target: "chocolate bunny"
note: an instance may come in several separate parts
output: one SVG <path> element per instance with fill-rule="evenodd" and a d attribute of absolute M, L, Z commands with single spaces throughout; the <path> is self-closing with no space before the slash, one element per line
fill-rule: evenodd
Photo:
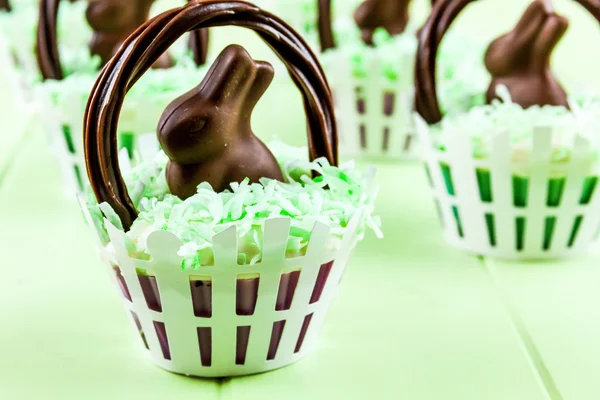
<path fill-rule="evenodd" d="M 251 127 L 251 116 L 254 108 L 271 83 L 275 72 L 269 63 L 253 60 L 243 47 L 236 45 L 230 45 L 222 51 L 207 73 L 201 84 L 172 102 L 166 109 L 160 119 L 157 133 L 160 144 L 169 158 L 166 175 L 171 192 L 183 200 L 195 194 L 200 183 L 209 182 L 217 193 L 228 189 L 231 182 L 239 182 L 246 178 L 255 183 L 261 178 L 266 177 L 283 181 L 282 172 L 276 160 L 269 150 L 253 133 Z"/>
<path fill-rule="evenodd" d="M 361 29 L 363 42 L 368 45 L 373 45 L 373 35 L 375 30 L 380 27 L 384 28 L 390 35 L 396 35 L 405 31 L 409 18 L 409 8 L 410 0 L 365 0 L 357 9 L 354 16 L 357 26 Z"/>
<path fill-rule="evenodd" d="M 11 6 L 9 0 L 0 0 L 0 10 L 9 11 L 11 11 Z"/>
<path fill-rule="evenodd" d="M 90 45 L 91 55 L 99 55 L 102 61 L 102 65 L 106 64 L 127 37 L 141 25 L 149 19 L 150 9 L 155 0 L 88 0 L 88 6 L 86 12 L 87 21 L 94 31 Z M 157 68 L 167 68 L 173 65 L 167 54 L 164 54 L 154 66 Z"/>
<path fill-rule="evenodd" d="M 511 95 L 512 101 L 526 108 L 536 105 L 557 105 L 568 106 L 566 93 L 553 75 L 550 69 L 550 58 L 553 50 L 568 28 L 568 21 L 563 17 L 556 14 L 547 0 L 535 0 L 527 9 L 514 29 L 491 43 L 485 55 L 485 64 L 493 78 L 486 96 L 489 104 L 496 96 L 496 87 L 501 84 L 507 87 Z"/>

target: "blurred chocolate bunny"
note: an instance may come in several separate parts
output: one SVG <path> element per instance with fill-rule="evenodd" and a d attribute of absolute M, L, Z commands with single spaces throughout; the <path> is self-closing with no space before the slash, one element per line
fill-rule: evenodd
<path fill-rule="evenodd" d="M 508 89 L 514 102 L 526 108 L 536 105 L 558 105 L 567 106 L 567 95 L 550 70 L 550 58 L 553 50 L 568 28 L 568 20 L 555 13 L 548 0 L 535 0 L 527 9 L 514 29 L 491 43 L 485 56 L 485 64 L 493 78 L 487 93 L 487 101 L 491 102 L 496 96 L 496 89 L 498 85 L 505 85 Z"/>
<path fill-rule="evenodd" d="M 270 85 L 274 76 L 274 70 L 269 63 L 253 60 L 243 47 L 236 45 L 231 45 L 223 50 L 211 67 L 201 84 L 172 102 L 166 109 L 160 119 L 157 133 L 160 144 L 170 159 L 166 173 L 169 186 L 172 193 L 184 199 L 196 194 L 199 183 L 208 182 L 218 193 L 229 188 L 230 183 L 249 178 L 252 183 L 264 177 L 283 180 L 281 169 L 271 152 L 254 134 L 251 128 L 251 116 L 255 106 Z"/>
<path fill-rule="evenodd" d="M 374 31 L 378 28 L 383 28 L 391 35 L 396 35 L 404 32 L 406 28 L 409 18 L 409 8 L 410 0 L 365 0 L 357 9 L 354 16 L 357 26 L 361 29 L 363 42 L 369 45 L 373 45 L 373 37 Z"/>
<path fill-rule="evenodd" d="M 106 64 L 126 38 L 140 26 L 148 20 L 150 15 L 150 9 L 155 0 L 88 0 L 88 6 L 86 12 L 86 17 L 88 22 L 94 31 L 90 45 L 91 55 L 99 55 L 102 61 L 102 65 Z M 154 66 L 157 68 L 165 68 L 170 67 L 172 63 L 168 55 L 164 54 Z"/>
<path fill-rule="evenodd" d="M 11 6 L 9 0 L 0 0 L 0 10 L 9 11 L 11 11 Z"/>

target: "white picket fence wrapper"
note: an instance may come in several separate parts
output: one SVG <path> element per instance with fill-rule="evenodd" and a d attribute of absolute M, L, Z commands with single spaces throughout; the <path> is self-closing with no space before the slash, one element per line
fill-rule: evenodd
<path fill-rule="evenodd" d="M 370 72 L 364 77 L 357 77 L 352 70 L 352 52 L 345 48 L 339 48 L 322 55 L 323 63 L 333 95 L 340 138 L 340 153 L 350 158 L 361 157 L 387 159 L 413 159 L 417 150 L 416 136 L 412 114 L 414 109 L 414 94 L 413 77 L 414 53 L 399 53 L 397 63 L 398 69 L 397 73 L 398 78 L 393 82 L 383 74 L 382 60 L 377 57 L 369 57 L 365 70 Z"/>
<path fill-rule="evenodd" d="M 592 171 L 591 145 L 587 139 L 579 135 L 575 138 L 570 162 L 558 165 L 551 162 L 553 128 L 546 126 L 534 128 L 532 148 L 528 164 L 517 163 L 512 160 L 513 151 L 508 133 L 499 133 L 491 139 L 491 156 L 487 159 L 474 159 L 471 138 L 467 135 L 455 134 L 451 143 L 447 143 L 445 151 L 437 150 L 432 142 L 428 126 L 419 116 L 415 116 L 419 139 L 422 144 L 421 153 L 426 165 L 432 189 L 447 241 L 456 247 L 481 255 L 520 260 L 551 259 L 587 251 L 597 240 L 600 226 L 600 196 L 597 189 L 598 173 Z M 490 197 L 483 198 L 476 170 L 489 172 Z M 514 171 L 529 171 L 526 186 L 523 190 L 523 177 L 516 181 Z M 442 164 L 446 165 L 451 177 L 452 194 L 448 188 Z"/>
<path fill-rule="evenodd" d="M 146 239 L 150 261 L 131 258 L 126 251 L 123 231 L 105 221 L 114 252 L 109 252 L 97 236 L 101 257 L 109 265 L 110 276 L 119 291 L 125 309 L 141 347 L 156 365 L 166 370 L 185 375 L 204 377 L 221 377 L 254 374 L 286 366 L 299 360 L 313 349 L 352 250 L 359 240 L 359 230 L 364 219 L 365 209 L 360 209 L 348 224 L 339 251 L 326 250 L 331 228 L 316 221 L 305 256 L 287 259 L 285 255 L 291 220 L 287 217 L 266 219 L 264 229 L 262 261 L 254 265 L 238 265 L 238 238 L 235 225 L 213 236 L 214 265 L 181 271 L 183 258 L 176 254 L 183 244 L 174 234 L 164 231 L 155 231 Z M 89 226 L 94 227 L 90 215 L 82 202 Z M 138 270 L 146 271 L 147 275 L 139 277 Z M 292 289 L 297 278 L 297 287 Z"/>

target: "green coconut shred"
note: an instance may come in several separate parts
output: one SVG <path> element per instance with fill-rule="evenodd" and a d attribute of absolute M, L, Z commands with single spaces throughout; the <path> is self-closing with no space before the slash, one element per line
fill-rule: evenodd
<path fill-rule="evenodd" d="M 362 236 L 367 227 L 381 237 L 379 218 L 372 215 L 378 189 L 373 182 L 375 171 L 371 166 L 364 175 L 356 171 L 352 162 L 339 167 L 331 166 L 324 157 L 311 162 L 306 160 L 306 149 L 299 149 L 276 142 L 269 146 L 275 155 L 282 169 L 285 183 L 263 178 L 259 183 L 240 182 L 231 184 L 231 189 L 220 193 L 215 192 L 207 182 L 198 186 L 197 194 L 185 200 L 170 194 L 164 172 L 168 159 L 161 151 L 154 160 L 142 164 L 125 173 L 124 177 L 139 215 L 126 235 L 128 251 L 132 257 L 147 258 L 146 239 L 151 232 L 161 230 L 172 232 L 184 243 L 178 254 L 184 258 L 182 268 L 195 268 L 213 264 L 212 238 L 215 234 L 233 225 L 237 227 L 239 242 L 238 262 L 243 265 L 260 262 L 264 222 L 267 218 L 285 216 L 292 220 L 285 254 L 289 257 L 299 256 L 305 253 L 315 221 L 320 221 L 331 228 L 327 249 L 333 251 L 339 248 L 348 223 L 359 210 L 365 209 L 365 222 L 358 233 Z M 108 204 L 97 204 L 90 194 L 88 205 L 94 224 L 110 249 L 108 236 L 104 226 L 103 215 L 116 227 L 121 227 L 119 219 Z"/>
<path fill-rule="evenodd" d="M 493 138 L 500 134 L 509 134 L 513 160 L 517 163 L 527 163 L 533 144 L 534 130 L 540 127 L 552 128 L 552 146 L 551 161 L 557 165 L 568 162 L 571 158 L 575 138 L 579 136 L 588 140 L 591 145 L 591 161 L 598 162 L 598 132 L 600 132 L 600 102 L 596 97 L 576 98 L 570 99 L 570 109 L 560 106 L 535 106 L 525 109 L 512 101 L 507 89 L 501 86 L 498 90 L 500 100 L 494 100 L 492 104 L 475 107 L 467 112 L 448 114 L 441 122 L 430 127 L 430 134 L 435 147 L 444 151 L 456 135 L 464 135 L 471 138 L 474 157 L 480 159 L 488 158 L 493 150 Z"/>

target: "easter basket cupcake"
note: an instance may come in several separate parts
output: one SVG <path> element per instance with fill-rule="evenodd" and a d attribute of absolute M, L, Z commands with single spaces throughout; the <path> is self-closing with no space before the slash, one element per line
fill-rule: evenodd
<path fill-rule="evenodd" d="M 84 139 L 87 164 L 94 200 L 81 200 L 89 224 L 97 234 L 100 252 L 120 292 L 126 312 L 141 346 L 156 365 L 173 372 L 203 377 L 218 377 L 252 374 L 286 366 L 307 354 L 314 346 L 350 254 L 368 226 L 378 229 L 371 214 L 376 191 L 372 182 L 373 174 L 360 175 L 349 166 L 337 166 L 337 137 L 330 92 L 319 63 L 302 38 L 278 18 L 244 1 L 203 1 L 163 13 L 134 32 L 106 66 L 93 89 L 86 112 Z M 273 68 L 267 62 L 255 61 L 241 46 L 231 45 L 218 56 L 202 83 L 168 105 L 159 122 L 157 135 L 163 150 L 155 159 L 122 174 L 116 144 L 118 116 L 127 91 L 178 38 L 188 31 L 232 24 L 254 30 L 280 57 L 303 96 L 308 123 L 310 162 L 297 157 L 297 151 L 281 145 L 273 153 L 253 135 L 250 125 L 251 112 L 273 79 Z"/>
<path fill-rule="evenodd" d="M 538 259 L 560 257 L 587 250 L 597 237 L 600 224 L 599 197 L 596 193 L 600 163 L 598 156 L 598 133 L 600 129 L 600 103 L 595 98 L 567 100 L 567 95 L 550 70 L 550 54 L 567 29 L 568 21 L 554 12 L 549 1 L 534 0 L 513 30 L 492 42 L 485 56 L 485 64 L 493 77 L 486 96 L 489 105 L 475 107 L 467 113 L 456 113 L 442 118 L 436 93 L 435 58 L 441 39 L 453 20 L 471 0 L 453 0 L 441 3 L 434 10 L 421 33 L 417 58 L 416 101 L 419 118 L 418 131 L 423 147 L 422 155 L 425 161 L 446 237 L 455 246 L 478 254 L 517 259 Z M 599 19 L 600 10 L 596 4 L 582 0 L 581 4 Z"/>
<path fill-rule="evenodd" d="M 342 155 L 351 157 L 364 156 L 371 158 L 393 160 L 413 158 L 418 147 L 414 127 L 414 71 L 417 46 L 416 28 L 409 20 L 410 0 L 366 0 L 354 12 L 354 21 L 341 18 L 332 22 L 323 18 L 319 26 L 321 32 L 322 62 L 332 88 L 340 132 L 340 150 Z M 461 107 L 470 107 L 475 101 L 469 88 L 481 81 L 476 74 L 472 74 L 466 79 L 461 79 L 459 71 L 464 70 L 472 71 L 469 61 L 476 47 L 471 47 L 465 51 L 464 38 L 452 37 L 448 53 L 444 52 L 441 85 L 445 87 L 452 85 L 452 96 L 443 99 L 443 104 L 462 102 Z"/>
<path fill-rule="evenodd" d="M 59 0 L 41 0 L 36 50 L 38 64 L 44 81 L 36 86 L 36 100 L 50 143 L 70 192 L 82 192 L 86 186 L 81 122 L 89 94 L 98 75 L 98 68 L 107 63 L 122 41 L 140 25 L 148 19 L 153 0 L 137 0 L 126 4 L 118 0 L 98 0 L 90 1 L 79 17 L 89 22 L 90 43 L 61 53 L 57 37 L 57 19 L 59 7 L 66 3 Z M 158 148 L 153 137 L 146 141 L 143 134 L 154 131 L 158 118 L 170 99 L 184 93 L 187 87 L 187 79 L 200 79 L 205 71 L 197 66 L 205 62 L 208 37 L 206 31 L 194 33 L 189 39 L 190 51 L 184 46 L 177 47 L 174 54 L 165 54 L 129 95 L 124 105 L 119 123 L 118 142 L 120 147 L 126 148 L 132 163 L 143 159 L 145 154 L 153 154 Z M 122 15 L 120 19 L 114 19 L 113 15 Z M 81 62 L 72 62 L 73 57 Z"/>

